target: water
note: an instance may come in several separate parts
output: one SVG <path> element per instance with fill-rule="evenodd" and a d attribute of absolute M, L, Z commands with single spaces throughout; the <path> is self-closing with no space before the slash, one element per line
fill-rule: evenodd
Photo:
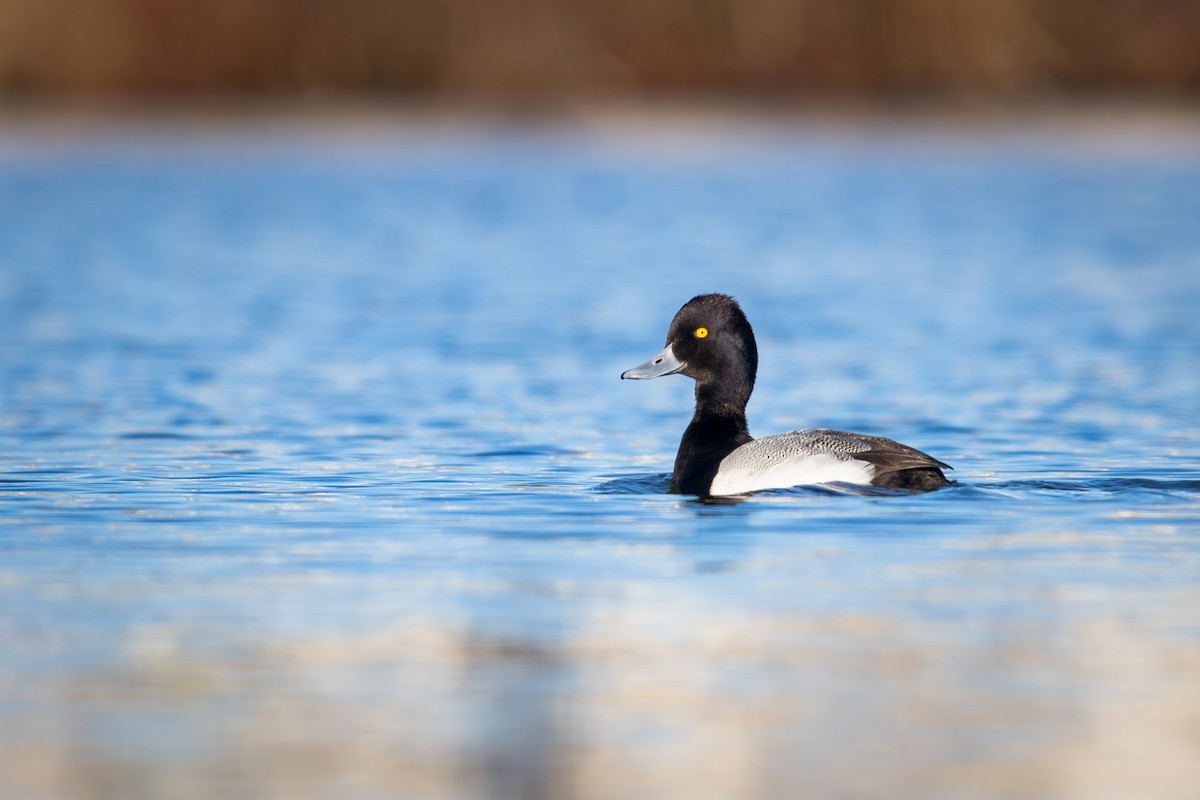
<path fill-rule="evenodd" d="M 636 798 L 648 797 L 1195 798 L 1200 790 L 1200 224 L 1200 137 L 1134 126 L 1115 136 L 1073 126 L 981 131 L 789 125 L 447 126 L 399 121 L 363 127 L 9 128 L 0 139 L 0 796 L 18 798 Z M 702 290 L 738 295 L 759 335 L 760 380 L 748 413 L 754 434 L 820 425 L 893 436 L 954 465 L 954 487 L 926 496 L 874 496 L 824 489 L 783 490 L 724 505 L 666 494 L 667 473 L 690 410 L 691 381 L 620 382 L 616 376 L 659 350 L 675 309 Z"/>

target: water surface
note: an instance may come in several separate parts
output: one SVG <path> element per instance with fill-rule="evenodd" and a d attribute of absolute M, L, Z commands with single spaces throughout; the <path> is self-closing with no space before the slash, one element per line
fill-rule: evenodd
<path fill-rule="evenodd" d="M 0 792 L 14 798 L 640 798 L 649 797 L 1194 798 L 1200 791 L 1200 184 L 1200 139 L 1143 129 L 1117 140 L 1086 130 L 833 129 L 802 124 L 628 129 L 594 126 L 446 128 L 397 123 L 369 129 L 223 128 L 186 135 L 140 125 L 63 133 L 13 128 L 0 136 Z M 736 294 L 758 332 L 762 365 L 749 412 L 753 434 L 821 425 L 895 437 L 954 465 L 956 485 L 928 496 L 877 496 L 805 487 L 718 505 L 666 493 L 666 475 L 690 411 L 691 381 L 619 382 L 619 372 L 658 352 L 675 309 L 703 290 Z"/>

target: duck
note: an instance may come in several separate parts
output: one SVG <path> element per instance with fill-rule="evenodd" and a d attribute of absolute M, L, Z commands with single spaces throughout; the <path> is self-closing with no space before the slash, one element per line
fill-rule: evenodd
<path fill-rule="evenodd" d="M 949 484 L 943 470 L 953 467 L 921 451 L 888 438 L 828 429 L 803 429 L 756 439 L 750 436 L 745 410 L 755 384 L 758 362 L 757 344 L 750 323 L 737 301 L 726 294 L 709 293 L 696 296 L 682 306 L 669 325 L 665 349 L 648 361 L 621 374 L 622 380 L 646 380 L 680 373 L 695 380 L 695 412 L 681 439 L 672 472 L 671 491 L 706 498 L 742 495 L 763 490 L 818 484 L 841 483 L 877 487 L 913 493 L 933 491 Z"/>

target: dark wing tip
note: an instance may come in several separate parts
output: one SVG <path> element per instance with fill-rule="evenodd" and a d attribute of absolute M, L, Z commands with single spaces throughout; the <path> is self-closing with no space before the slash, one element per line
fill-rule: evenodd
<path fill-rule="evenodd" d="M 892 442 L 890 446 L 874 448 L 853 453 L 851 457 L 855 459 L 866 461 L 876 466 L 879 472 L 889 472 L 910 469 L 932 468 L 953 469 L 951 466 L 918 450 Z"/>

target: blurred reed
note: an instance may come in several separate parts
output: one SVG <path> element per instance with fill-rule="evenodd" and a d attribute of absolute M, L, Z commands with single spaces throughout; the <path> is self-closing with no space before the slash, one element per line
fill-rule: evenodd
<path fill-rule="evenodd" d="M 639 0 L 340 0 L 206 0 L 200 4 L 159 0 L 0 0 L 0 96 L 35 98 L 279 95 L 515 96 L 677 94 L 744 94 L 774 98 L 1014 98 L 1089 95 L 1143 95 L 1191 99 L 1200 92 L 1200 0 Z"/>

